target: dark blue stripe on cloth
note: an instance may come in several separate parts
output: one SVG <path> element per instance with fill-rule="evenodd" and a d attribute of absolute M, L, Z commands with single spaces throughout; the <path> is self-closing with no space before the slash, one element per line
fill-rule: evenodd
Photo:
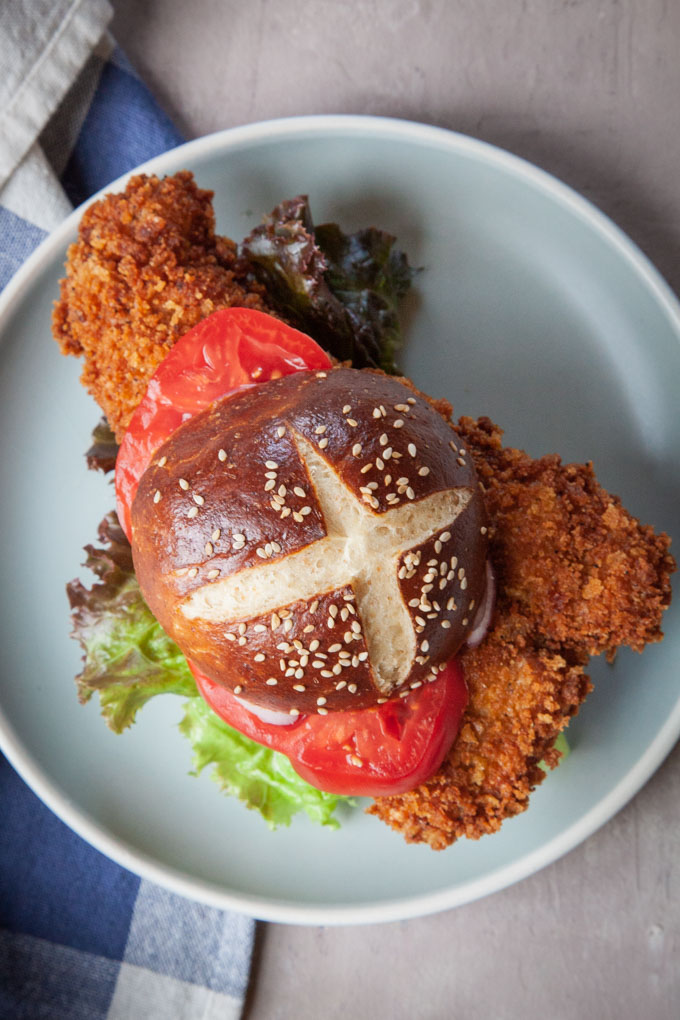
<path fill-rule="evenodd" d="M 5 1020 L 106 1020 L 120 967 L 118 962 L 24 935 L 14 935 L 0 930 L 0 1019 Z"/>
<path fill-rule="evenodd" d="M 183 142 L 183 138 L 140 80 L 116 64 L 108 62 L 104 67 L 90 107 L 62 178 L 62 184 L 70 200 L 76 205 L 136 165 Z"/>
<path fill-rule="evenodd" d="M 1 291 L 25 260 L 45 237 L 46 232 L 23 218 L 16 215 L 0 205 L 0 235 L 2 242 L 0 248 L 0 289 Z"/>
<path fill-rule="evenodd" d="M 96 851 L 66 826 L 32 793 L 5 759 L 0 756 L 0 802 L 3 814 L 0 834 L 0 927 L 45 939 L 101 956 L 122 960 L 140 879 Z"/>

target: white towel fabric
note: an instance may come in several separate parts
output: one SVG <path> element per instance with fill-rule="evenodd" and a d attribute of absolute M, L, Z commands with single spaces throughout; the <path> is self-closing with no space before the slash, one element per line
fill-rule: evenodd
<path fill-rule="evenodd" d="M 53 229 L 70 210 L 70 205 L 56 176 L 42 153 L 38 138 L 76 80 L 98 44 L 102 41 L 112 13 L 108 0 L 3 0 L 0 11 L 0 120 L 0 202 L 4 207 L 45 230 Z"/>

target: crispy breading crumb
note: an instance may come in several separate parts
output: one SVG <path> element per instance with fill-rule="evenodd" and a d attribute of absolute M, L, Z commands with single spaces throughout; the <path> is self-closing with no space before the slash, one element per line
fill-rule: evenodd
<path fill-rule="evenodd" d="M 81 219 L 78 241 L 69 247 L 65 278 L 61 282 L 61 294 L 53 312 L 53 332 L 63 352 L 85 358 L 81 381 L 101 406 L 119 442 L 151 376 L 172 345 L 190 328 L 215 310 L 232 305 L 245 305 L 268 311 L 260 286 L 248 282 L 232 241 L 215 235 L 211 192 L 199 189 L 188 171 L 161 179 L 141 175 L 132 178 L 122 194 L 109 194 L 88 208 Z"/>
<path fill-rule="evenodd" d="M 470 698 L 456 742 L 437 774 L 410 793 L 377 799 L 369 810 L 413 842 L 423 842 L 441 850 L 462 836 L 476 838 L 499 829 L 504 819 L 526 810 L 531 791 L 543 780 L 542 760 L 553 768 L 560 759 L 552 744 L 592 687 L 584 669 L 589 657 L 604 651 L 610 658 L 621 644 L 640 650 L 646 643 L 661 640 L 661 617 L 670 600 L 670 575 L 675 568 L 668 537 L 638 523 L 621 504 L 598 485 L 590 465 L 562 465 L 557 455 L 534 460 L 521 451 L 502 447 L 502 431 L 487 419 L 462 419 L 457 427 L 473 457 L 483 487 L 491 526 L 491 556 L 497 576 L 498 600 L 490 632 L 481 646 L 461 656 Z"/>

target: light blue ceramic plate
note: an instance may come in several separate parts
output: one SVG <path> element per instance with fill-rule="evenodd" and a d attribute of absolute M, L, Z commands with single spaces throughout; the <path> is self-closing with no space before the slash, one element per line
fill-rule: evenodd
<path fill-rule="evenodd" d="M 650 777 L 680 734 L 680 635 L 677 606 L 666 615 L 667 639 L 639 656 L 623 653 L 613 667 L 594 664 L 595 691 L 569 732 L 573 753 L 534 795 L 530 812 L 505 824 L 500 834 L 439 853 L 405 843 L 379 822 L 355 810 L 336 833 L 299 821 L 289 829 L 271 834 L 259 817 L 221 795 L 210 779 L 189 777 L 189 747 L 176 729 L 181 711 L 172 696 L 147 706 L 131 732 L 115 737 L 100 720 L 97 704 L 78 706 L 73 683 L 81 653 L 70 638 L 64 583 L 79 573 L 83 544 L 95 537 L 98 520 L 113 505 L 110 485 L 85 468 L 83 454 L 99 412 L 79 385 L 77 362 L 61 357 L 50 335 L 50 312 L 68 243 L 76 237 L 76 213 L 34 255 L 7 289 L 0 305 L 0 528 L 2 543 L 0 732 L 5 753 L 43 800 L 86 839 L 129 868 L 186 895 L 268 919 L 297 923 L 357 923 L 410 917 L 461 904 L 513 883 L 568 851 L 611 817 Z M 409 312 L 409 338 L 403 368 L 424 390 L 453 400 L 456 413 L 487 414 L 505 427 L 507 440 L 537 455 L 558 450 L 566 460 L 593 460 L 601 481 L 645 521 L 680 536 L 680 316 L 677 303 L 656 272 L 627 238 L 587 202 L 543 172 L 486 144 L 430 127 L 370 118 L 316 117 L 246 126 L 193 142 L 147 164 L 157 174 L 193 169 L 200 184 L 214 189 L 219 230 L 238 239 L 279 200 L 307 191 L 317 221 L 337 220 L 349 230 L 372 222 L 394 232 L 422 271 Z"/>

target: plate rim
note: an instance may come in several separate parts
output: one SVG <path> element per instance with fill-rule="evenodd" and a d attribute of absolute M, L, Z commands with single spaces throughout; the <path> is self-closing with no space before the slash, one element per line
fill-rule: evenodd
<path fill-rule="evenodd" d="M 513 885 L 563 856 L 599 829 L 630 801 L 665 760 L 680 736 L 680 698 L 675 707 L 644 752 L 607 795 L 564 831 L 514 862 L 493 869 L 485 875 L 429 893 L 360 904 L 304 904 L 232 891 L 167 865 L 108 832 L 62 790 L 36 762 L 15 733 L 0 704 L 0 747 L 13 767 L 35 793 L 69 827 L 99 851 L 137 875 L 185 896 L 225 910 L 235 910 L 266 921 L 307 925 L 350 925 L 383 923 L 429 915 L 468 903 Z M 71 213 L 37 248 L 16 272 L 0 296 L 0 335 L 36 276 L 64 250 L 85 209 L 107 192 L 119 191 L 135 173 L 175 173 L 182 158 L 190 162 L 213 153 L 294 136 L 328 134 L 389 138 L 405 143 L 433 146 L 477 158 L 521 179 L 572 212 L 605 240 L 641 279 L 664 312 L 680 346 L 680 302 L 666 280 L 639 246 L 592 202 L 553 175 L 521 157 L 485 141 L 449 129 L 398 118 L 333 114 L 278 118 L 224 129 L 182 144 L 143 163 L 112 181 Z"/>

